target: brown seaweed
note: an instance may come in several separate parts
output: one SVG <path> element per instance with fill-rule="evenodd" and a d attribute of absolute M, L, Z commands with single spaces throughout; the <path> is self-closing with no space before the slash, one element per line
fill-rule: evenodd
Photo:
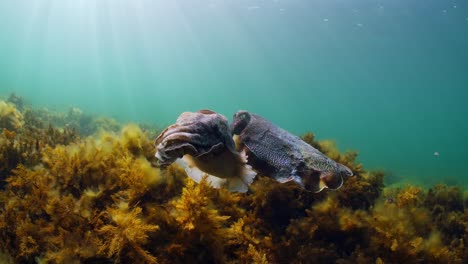
<path fill-rule="evenodd" d="M 384 186 L 384 172 L 366 171 L 362 164 L 356 162 L 357 152 L 340 152 L 333 141 L 316 141 L 310 132 L 302 138 L 328 156 L 352 169 L 356 176 L 347 179 L 340 190 L 317 193 L 306 192 L 293 184 L 281 184 L 259 174 L 247 194 L 231 193 L 226 190 L 212 188 L 204 181 L 198 184 L 187 178 L 184 171 L 175 164 L 163 169 L 154 167 L 154 149 L 149 129 L 142 129 L 136 125 L 123 125 L 119 132 L 102 125 L 85 125 L 97 122 L 95 118 L 83 118 L 85 114 L 76 110 L 63 114 L 17 106 L 16 110 L 24 118 L 21 126 L 2 127 L 0 138 L 0 175 L 5 184 L 0 191 L 0 261 L 21 263 L 300 263 L 462 263 L 468 257 L 468 216 L 466 191 L 458 187 L 438 185 L 428 189 L 410 185 L 390 188 Z M 87 129 L 75 129 L 84 125 Z M 15 105 L 5 103 L 9 108 Z"/>

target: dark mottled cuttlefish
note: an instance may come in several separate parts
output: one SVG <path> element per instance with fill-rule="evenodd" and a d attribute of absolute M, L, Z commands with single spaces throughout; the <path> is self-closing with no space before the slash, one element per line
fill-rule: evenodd
<path fill-rule="evenodd" d="M 300 138 L 279 127 L 267 120 L 257 115 L 244 111 L 238 111 L 234 116 L 233 121 L 230 127 L 231 133 L 238 136 L 236 142 L 239 148 L 244 148 L 249 159 L 249 164 L 259 173 L 273 178 L 282 183 L 293 181 L 300 185 L 304 189 L 315 192 L 318 192 L 325 188 L 337 189 L 342 186 L 344 177 L 348 177 L 353 175 L 352 171 L 345 166 L 332 160 Z"/>

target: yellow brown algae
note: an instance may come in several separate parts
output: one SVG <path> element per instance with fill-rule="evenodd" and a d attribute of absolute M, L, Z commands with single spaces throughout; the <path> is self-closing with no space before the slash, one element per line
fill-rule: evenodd
<path fill-rule="evenodd" d="M 24 124 L 24 119 L 22 113 L 18 110 L 14 104 L 9 103 L 2 100 L 0 100 L 0 126 L 1 128 L 5 128 L 9 130 L 16 130 L 21 129 L 21 128 Z"/>
<path fill-rule="evenodd" d="M 0 260 L 21 263 L 81 263 L 100 262 L 149 263 L 301 263 L 462 263 L 468 256 L 466 248 L 468 223 L 466 190 L 439 184 L 427 190 L 411 185 L 398 188 L 383 188 L 383 173 L 366 171 L 356 160 L 357 152 L 341 153 L 331 141 L 316 141 L 310 132 L 302 138 L 328 156 L 350 168 L 357 176 L 348 178 L 341 189 L 314 194 L 302 190 L 293 184 L 281 184 L 259 174 L 247 194 L 231 193 L 224 189 L 211 189 L 205 180 L 197 184 L 187 178 L 182 169 L 174 165 L 162 170 L 154 167 L 152 139 L 138 125 L 127 125 L 118 132 L 96 132 L 90 137 L 70 128 L 58 127 L 44 120 L 44 116 L 61 116 L 43 111 L 39 117 L 35 109 L 25 107 L 21 113 L 25 124 L 14 129 L 2 128 L 0 139 L 0 168 L 3 184 L 0 193 Z M 65 126 L 69 115 L 63 114 L 61 124 Z"/>

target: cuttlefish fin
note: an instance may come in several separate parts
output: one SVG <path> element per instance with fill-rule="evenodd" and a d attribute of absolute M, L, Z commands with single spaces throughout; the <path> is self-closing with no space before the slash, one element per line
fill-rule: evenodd
<path fill-rule="evenodd" d="M 223 186 L 227 189 L 232 192 L 237 192 L 244 193 L 248 191 L 248 185 L 240 178 L 228 178 L 230 179 L 226 179 L 226 184 Z"/>
<path fill-rule="evenodd" d="M 226 184 L 226 179 L 224 179 L 214 176 L 208 174 L 202 171 L 197 167 L 193 165 L 191 161 L 185 156 L 183 158 L 177 159 L 175 163 L 182 167 L 185 171 L 187 175 L 188 176 L 193 180 L 198 183 L 201 182 L 204 177 L 206 177 L 206 180 L 209 185 L 215 188 L 220 188 Z"/>
<path fill-rule="evenodd" d="M 176 161 L 176 163 L 184 168 L 187 175 L 195 181 L 199 182 L 204 178 L 202 177 L 207 177 L 207 181 L 209 185 L 215 188 L 219 188 L 223 187 L 227 189 L 232 192 L 248 192 L 248 187 L 253 181 L 256 175 L 256 173 L 250 165 L 246 164 L 247 160 L 245 153 L 239 153 L 240 158 L 240 162 L 237 164 L 230 164 L 235 166 L 239 166 L 238 170 L 236 170 L 238 175 L 234 176 L 230 175 L 226 177 L 221 177 L 226 175 L 221 175 L 216 174 L 217 176 L 208 173 L 201 170 L 196 164 L 197 160 L 187 155 Z M 218 171 L 219 173 L 223 171 Z"/>
<path fill-rule="evenodd" d="M 302 172 L 298 175 L 292 175 L 290 178 L 305 190 L 317 193 L 322 191 L 324 189 L 329 187 L 326 182 L 322 176 L 323 172 L 312 170 L 313 171 Z"/>
<path fill-rule="evenodd" d="M 282 184 L 287 183 L 293 181 L 303 186 L 303 184 L 300 179 L 299 176 L 295 175 L 291 176 L 288 176 L 290 177 L 284 176 L 277 176 L 276 175 L 275 180 Z"/>
<path fill-rule="evenodd" d="M 248 186 L 252 183 L 254 179 L 257 174 L 252 168 L 250 165 L 244 164 L 241 170 L 239 177 L 233 177 L 222 179 L 226 181 L 225 188 L 232 192 L 239 192 L 244 193 L 248 191 Z"/>

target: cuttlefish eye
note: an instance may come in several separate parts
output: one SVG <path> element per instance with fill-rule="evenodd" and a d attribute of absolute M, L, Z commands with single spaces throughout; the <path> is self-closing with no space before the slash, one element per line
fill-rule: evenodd
<path fill-rule="evenodd" d="M 236 134 L 237 135 L 241 133 L 249 123 L 251 118 L 251 115 L 246 111 L 238 111 L 234 116 L 233 121 L 230 128 L 232 134 Z"/>

